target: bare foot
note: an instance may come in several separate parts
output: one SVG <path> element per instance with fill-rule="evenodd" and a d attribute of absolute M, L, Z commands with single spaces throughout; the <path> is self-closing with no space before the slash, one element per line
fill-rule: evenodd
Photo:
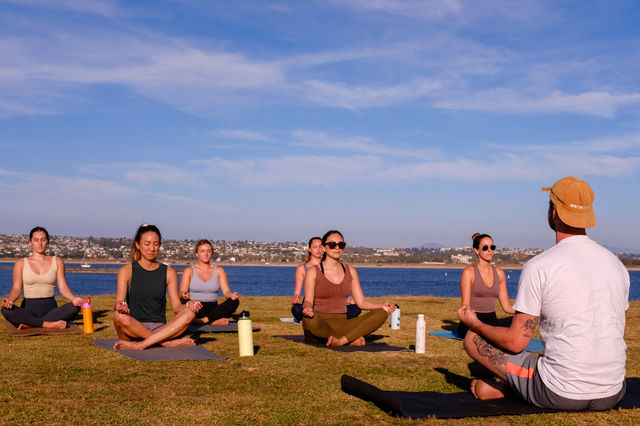
<path fill-rule="evenodd" d="M 365 346 L 366 342 L 363 336 L 361 336 L 361 337 L 357 339 L 350 343 L 348 344 L 351 346 Z"/>
<path fill-rule="evenodd" d="M 43 321 L 43 328 L 60 329 L 65 329 L 67 325 L 66 321 L 60 320 L 58 321 L 51 322 L 47 321 Z"/>
<path fill-rule="evenodd" d="M 125 340 L 118 340 L 114 345 L 113 349 L 116 350 L 120 349 L 124 349 L 143 350 L 144 348 L 141 342 L 137 342 Z"/>
<path fill-rule="evenodd" d="M 33 327 L 26 324 L 18 324 L 20 325 L 16 328 L 18 329 L 19 329 L 19 330 L 32 328 Z"/>
<path fill-rule="evenodd" d="M 162 347 L 169 347 L 188 346 L 195 346 L 195 342 L 193 339 L 186 337 L 178 339 L 170 340 L 160 343 Z"/>
<path fill-rule="evenodd" d="M 330 336 L 327 341 L 327 346 L 343 346 L 347 344 L 348 343 L 348 339 L 344 336 L 340 338 Z"/>
<path fill-rule="evenodd" d="M 221 318 L 216 320 L 212 322 L 211 323 L 211 324 L 216 325 L 227 325 L 229 324 L 229 320 L 226 318 Z"/>
<path fill-rule="evenodd" d="M 504 395 L 506 383 L 489 383 L 482 380 L 478 379 L 472 381 L 471 386 L 471 391 L 476 398 L 482 400 L 504 398 L 505 394 Z"/>

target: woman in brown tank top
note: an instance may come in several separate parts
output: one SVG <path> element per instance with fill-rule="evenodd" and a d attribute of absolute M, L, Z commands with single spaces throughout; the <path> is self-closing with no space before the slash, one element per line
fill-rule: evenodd
<path fill-rule="evenodd" d="M 515 313 L 509 300 L 506 283 L 506 278 L 503 270 L 492 265 L 491 262 L 494 254 L 495 246 L 492 238 L 487 234 L 476 233 L 472 237 L 474 250 L 477 256 L 477 261 L 476 265 L 466 267 L 462 273 L 460 285 L 461 287 L 462 305 L 470 306 L 482 322 L 493 325 L 509 326 L 512 317 L 498 319 L 495 312 L 495 301 L 498 299 L 504 312 L 511 314 Z M 458 336 L 464 338 L 468 329 L 461 321 L 458 327 Z"/>
<path fill-rule="evenodd" d="M 395 310 L 395 305 L 387 302 L 383 303 L 377 303 L 366 301 L 362 291 L 356 269 L 349 265 L 345 265 L 339 262 L 346 244 L 341 233 L 335 229 L 326 233 L 322 239 L 322 244 L 325 249 L 325 255 L 321 263 L 309 269 L 305 277 L 305 298 L 303 306 L 304 319 L 302 323 L 305 334 L 305 341 L 309 343 L 324 343 L 328 346 L 339 346 L 346 345 L 365 346 L 365 341 L 364 337 L 377 329 L 386 321 L 388 314 Z M 351 293 L 359 308 L 370 311 L 355 318 L 347 319 L 347 298 Z"/>

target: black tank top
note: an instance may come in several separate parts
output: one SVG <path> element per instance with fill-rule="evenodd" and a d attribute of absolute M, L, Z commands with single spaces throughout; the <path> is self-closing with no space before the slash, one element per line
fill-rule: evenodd
<path fill-rule="evenodd" d="M 167 266 L 161 263 L 156 270 L 149 271 L 141 267 L 138 262 L 133 262 L 131 279 L 127 295 L 127 302 L 132 316 L 137 320 L 141 322 L 147 322 L 166 323 L 166 294 L 167 290 L 166 279 Z"/>

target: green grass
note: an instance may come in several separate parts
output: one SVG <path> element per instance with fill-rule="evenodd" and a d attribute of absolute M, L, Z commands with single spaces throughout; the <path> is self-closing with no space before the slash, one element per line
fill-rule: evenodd
<path fill-rule="evenodd" d="M 260 347 L 255 357 L 238 357 L 237 334 L 203 334 L 203 345 L 216 354 L 230 356 L 225 360 L 155 362 L 138 362 L 92 345 L 92 339 L 116 338 L 111 313 L 114 296 L 99 296 L 92 299 L 97 317 L 94 335 L 40 336 L 10 339 L 5 332 L 0 332 L 0 424 L 92 424 L 101 423 L 136 424 L 387 424 L 420 424 L 424 422 L 393 418 L 373 405 L 343 393 L 339 384 L 341 374 L 349 374 L 387 390 L 456 392 L 467 388 L 472 374 L 485 374 L 471 364 L 459 341 L 427 336 L 427 353 L 341 353 L 300 344 L 272 336 L 303 333 L 299 325 L 280 322 L 279 317 L 289 317 L 289 297 L 242 297 L 241 308 L 250 310 L 254 325 L 261 329 L 254 333 L 254 344 Z M 427 315 L 427 330 L 439 329 L 456 319 L 457 299 L 426 297 L 392 297 L 402 307 L 402 326 L 400 330 L 390 330 L 387 323 L 376 333 L 385 335 L 384 341 L 392 345 L 408 347 L 414 343 L 415 321 L 419 312 Z M 575 424 L 609 423 L 614 424 L 640 424 L 640 410 L 620 410 L 604 413 L 568 413 L 498 417 L 452 421 L 427 420 L 428 423 L 545 424 L 552 423 Z M 640 302 L 633 302 L 627 314 L 627 376 L 640 376 Z M 447 382 L 445 373 L 455 379 Z"/>

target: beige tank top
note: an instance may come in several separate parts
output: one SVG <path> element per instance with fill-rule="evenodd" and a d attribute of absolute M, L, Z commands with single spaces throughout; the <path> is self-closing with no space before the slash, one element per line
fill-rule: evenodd
<path fill-rule="evenodd" d="M 31 268 L 27 258 L 24 259 L 23 276 L 23 290 L 25 298 L 36 298 L 53 297 L 55 289 L 57 270 L 57 261 L 55 256 L 53 256 L 49 270 L 42 274 L 35 273 Z"/>

